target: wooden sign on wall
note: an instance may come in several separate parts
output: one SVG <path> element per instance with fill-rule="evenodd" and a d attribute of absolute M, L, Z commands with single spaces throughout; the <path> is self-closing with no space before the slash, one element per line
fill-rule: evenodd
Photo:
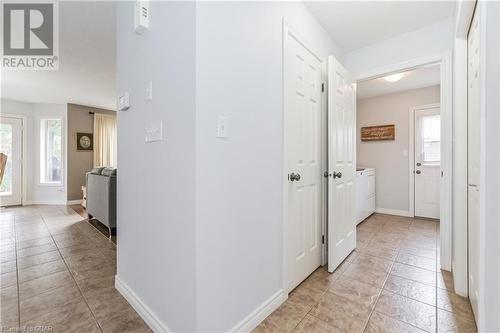
<path fill-rule="evenodd" d="M 395 140 L 395 125 L 382 125 L 378 126 L 361 127 L 361 141 L 370 141 L 391 140 Z"/>

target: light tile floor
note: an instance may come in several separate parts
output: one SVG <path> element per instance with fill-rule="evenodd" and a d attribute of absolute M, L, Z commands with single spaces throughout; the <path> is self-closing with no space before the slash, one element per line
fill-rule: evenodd
<path fill-rule="evenodd" d="M 286 332 L 309 333 L 368 332 L 372 333 L 433 332 L 458 332 L 462 333 L 477 332 L 469 300 L 454 294 L 451 273 L 439 270 L 438 222 L 434 221 L 375 214 L 357 226 L 357 248 L 333 274 L 328 273 L 325 267 L 320 267 L 289 294 L 289 299 L 258 326 L 254 333 Z"/>
<path fill-rule="evenodd" d="M 22 331 L 31 332 L 34 327 L 38 327 L 37 332 L 86 332 L 105 332 L 135 333 L 152 332 L 114 287 L 114 277 L 116 273 L 116 246 L 72 209 L 65 206 L 26 206 L 0 210 L 0 253 L 1 259 L 0 274 L 0 332 L 15 331 L 11 328 L 28 327 Z"/>

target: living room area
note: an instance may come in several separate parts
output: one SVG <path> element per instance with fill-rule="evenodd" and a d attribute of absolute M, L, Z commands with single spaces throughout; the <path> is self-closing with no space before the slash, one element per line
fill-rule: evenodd
<path fill-rule="evenodd" d="M 114 2 L 60 2 L 58 29 L 58 68 L 54 70 L 1 70 L 0 137 L 2 157 L 0 161 L 0 238 L 1 274 L 0 321 L 1 327 L 7 329 L 32 329 L 41 327 L 54 332 L 151 332 L 136 312 L 113 286 L 117 270 L 116 253 L 117 122 L 116 113 L 116 11 Z"/>
<path fill-rule="evenodd" d="M 2 144 L 1 151 L 6 157 L 0 194 L 0 206 L 4 207 L 36 205 L 51 205 L 66 206 L 78 213 L 81 219 L 87 219 L 109 239 L 116 231 L 117 124 L 116 117 L 116 33 L 114 4 L 102 2 L 97 5 L 84 2 L 76 4 L 61 3 L 59 7 L 60 15 L 59 25 L 58 66 L 55 70 L 2 70 L 0 129 Z M 89 21 L 96 22 L 91 26 L 87 25 Z"/>

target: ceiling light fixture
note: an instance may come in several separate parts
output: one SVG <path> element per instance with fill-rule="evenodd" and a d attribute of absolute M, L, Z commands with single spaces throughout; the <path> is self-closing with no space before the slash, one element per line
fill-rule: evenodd
<path fill-rule="evenodd" d="M 384 77 L 384 80 L 388 82 L 396 82 L 398 81 L 404 77 L 404 73 L 399 73 L 390 75 Z"/>

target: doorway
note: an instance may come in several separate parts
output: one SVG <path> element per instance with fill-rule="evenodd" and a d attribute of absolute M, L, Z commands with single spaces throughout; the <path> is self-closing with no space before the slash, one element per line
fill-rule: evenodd
<path fill-rule="evenodd" d="M 1 152 L 7 156 L 7 160 L 2 181 L 0 185 L 0 206 L 7 206 L 22 205 L 22 155 L 23 120 L 19 118 L 1 116 L 0 119 L 0 130 Z"/>
<path fill-rule="evenodd" d="M 451 229 L 452 177 L 452 126 L 451 109 L 452 105 L 451 64 L 451 54 L 447 53 L 430 57 L 422 58 L 388 66 L 357 75 L 356 77 L 358 84 L 370 80 L 387 77 L 390 81 L 398 74 L 404 72 L 437 66 L 439 75 L 439 90 L 438 94 L 439 98 L 440 140 L 439 186 L 439 220 L 440 268 L 447 271 L 451 271 L 452 267 L 452 233 Z M 408 156 L 410 159 L 405 159 L 411 163 L 410 170 L 416 165 L 411 161 L 411 157 L 414 153 L 403 149 L 399 151 L 400 157 Z M 415 209 L 411 207 L 405 211 L 399 211 L 400 215 L 413 216 L 411 213 Z M 411 182 L 413 182 L 413 175 L 408 173 L 407 174 Z M 409 200 L 409 205 L 413 204 L 413 200 Z M 385 213 L 392 214 L 391 210 Z M 411 184 L 407 188 L 411 189 Z"/>

